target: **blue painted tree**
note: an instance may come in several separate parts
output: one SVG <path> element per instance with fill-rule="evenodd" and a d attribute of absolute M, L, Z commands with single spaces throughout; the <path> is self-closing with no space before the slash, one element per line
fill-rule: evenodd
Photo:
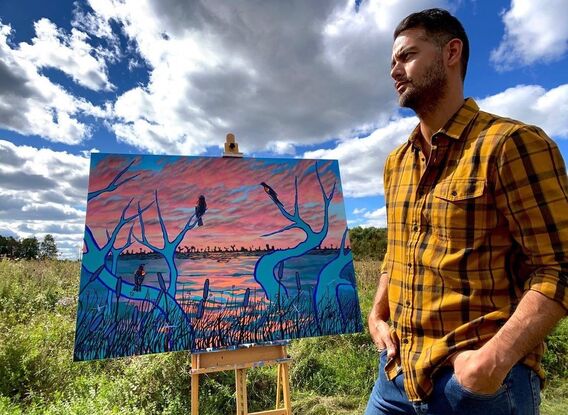
<path fill-rule="evenodd" d="M 179 314 L 185 314 L 173 295 L 159 288 L 144 285 L 142 291 L 133 291 L 134 284 L 124 281 L 107 267 L 106 260 L 113 248 L 117 236 L 122 228 L 133 220 L 137 218 L 155 202 L 152 202 L 144 208 L 138 207 L 137 213 L 127 217 L 125 215 L 133 200 L 130 200 L 123 210 L 119 221 L 115 227 L 105 245 L 99 246 L 90 228 L 86 226 L 85 236 L 84 240 L 85 244 L 85 249 L 82 266 L 84 271 L 90 276 L 97 275 L 94 279 L 89 278 L 87 284 L 97 281 L 101 283 L 106 289 L 115 294 L 117 303 L 120 298 L 136 301 L 149 302 L 168 320 L 170 320 L 170 315 L 175 311 Z M 87 286 L 83 286 L 80 290 L 84 290 Z"/>
<path fill-rule="evenodd" d="M 121 253 L 132 245 L 133 225 L 130 228 L 127 239 L 124 243 L 118 247 L 114 245 L 111 247 L 110 254 L 112 258 L 112 263 L 111 270 L 113 274 L 118 275 L 118 262 L 120 258 Z M 106 229 L 107 240 L 111 238 L 110 233 Z"/>
<path fill-rule="evenodd" d="M 174 340 L 170 332 L 165 335 L 167 349 L 184 349 L 191 348 L 194 340 L 193 327 L 189 318 L 175 297 L 178 272 L 174 260 L 175 252 L 188 230 L 196 226 L 195 214 L 191 216 L 182 230 L 173 241 L 169 241 L 156 193 L 154 201 L 143 207 L 138 203 L 136 214 L 126 215 L 132 204 L 133 198 L 126 204 L 117 223 L 112 231 L 106 231 L 107 240 L 104 245 L 100 246 L 90 228 L 86 226 L 84 241 L 85 251 L 83 255 L 82 270 L 86 277 L 81 279 L 83 283 L 80 289 L 80 295 L 92 284 L 97 283 L 103 286 L 108 294 L 105 298 L 113 302 L 102 305 L 94 304 L 98 313 L 94 314 L 87 309 L 78 314 L 78 329 L 76 335 L 76 358 L 99 358 L 125 354 L 120 349 L 125 350 L 132 346 L 123 342 L 114 344 L 115 335 L 119 327 L 118 317 L 121 305 L 121 299 L 129 304 L 140 304 L 139 308 L 130 308 L 130 313 L 137 320 L 138 334 L 130 332 L 130 336 L 136 338 L 144 336 L 152 345 L 143 346 L 144 350 L 159 351 L 151 348 L 159 345 L 161 334 L 156 332 L 160 329 L 174 327 L 182 323 L 186 337 L 179 336 Z M 161 273 L 157 274 L 159 287 L 143 285 L 141 291 L 133 291 L 134 285 L 117 276 L 118 260 L 121 250 L 131 245 L 133 237 L 142 244 L 163 255 L 167 262 L 170 270 L 167 286 Z M 164 242 L 164 248 L 158 248 L 150 244 L 146 236 L 142 214 L 156 203 Z M 135 178 L 138 174 L 119 181 L 134 161 L 118 173 L 108 186 L 103 189 L 89 193 L 89 201 L 105 193 L 112 192 L 125 183 Z M 87 340 L 93 344 L 94 330 L 104 330 L 102 337 L 106 338 L 107 350 L 94 350 L 89 346 L 82 347 Z M 117 238 L 123 228 L 130 223 L 131 225 L 126 242 L 120 247 L 115 246 Z M 138 218 L 142 233 L 142 240 L 133 235 L 133 223 Z M 91 307 L 92 297 L 87 296 L 85 307 Z M 149 327 L 149 316 L 162 316 L 158 319 L 152 317 L 153 327 Z M 110 322 L 107 317 L 114 309 L 114 322 Z M 115 351 L 108 350 L 108 344 L 115 346 Z M 110 256 L 112 260 L 109 268 L 107 261 Z M 159 323 L 160 319 L 166 322 L 167 326 Z M 143 316 L 138 310 L 144 310 Z"/>
<path fill-rule="evenodd" d="M 316 162 L 315 167 L 315 172 L 321 191 L 323 199 L 323 225 L 319 231 L 314 231 L 310 225 L 301 216 L 298 199 L 298 177 L 295 178 L 295 189 L 294 210 L 293 214 L 287 211 L 283 204 L 271 197 L 271 200 L 285 218 L 289 220 L 291 224 L 279 230 L 263 235 L 263 238 L 293 229 L 301 229 L 305 234 L 305 239 L 294 247 L 288 249 L 275 251 L 262 256 L 256 263 L 254 273 L 254 278 L 260 285 L 264 291 L 266 298 L 271 302 L 278 302 L 289 297 L 287 288 L 281 279 L 278 275 L 277 270 L 286 260 L 304 255 L 311 250 L 320 246 L 327 235 L 329 224 L 329 207 L 335 191 L 335 181 L 329 195 L 325 191 Z"/>
<path fill-rule="evenodd" d="M 351 252 L 345 248 L 345 243 L 348 230 L 347 227 L 343 234 L 339 251 L 337 255 L 322 268 L 318 276 L 315 290 L 313 294 L 313 303 L 317 324 L 321 332 L 327 331 L 322 327 L 325 322 L 332 324 L 340 316 L 344 325 L 350 321 L 359 320 L 359 316 L 355 316 L 358 311 L 358 304 L 356 289 L 354 280 L 346 279 L 342 277 L 342 271 L 353 261 Z M 355 306 L 357 309 L 353 310 Z"/>
<path fill-rule="evenodd" d="M 179 274 L 175 260 L 175 255 L 178 248 L 188 231 L 194 228 L 198 225 L 198 219 L 195 213 L 191 215 L 176 237 L 170 240 L 161 212 L 157 191 L 154 192 L 154 202 L 155 202 L 162 234 L 163 246 L 159 247 L 151 242 L 147 237 L 142 213 L 143 213 L 139 203 L 138 207 L 140 228 L 141 228 L 141 239 L 134 235 L 135 240 L 152 251 L 160 254 L 165 260 L 167 264 L 169 272 L 169 277 L 166 291 L 169 296 L 175 297 L 177 289 L 177 283 Z"/>
<path fill-rule="evenodd" d="M 135 161 L 134 159 L 113 178 L 113 179 L 105 188 L 94 191 L 88 193 L 88 202 L 104 193 L 111 192 L 115 190 L 122 185 L 127 182 L 137 177 L 140 173 L 136 174 L 125 179 L 119 182 L 119 180 L 126 172 L 132 165 Z"/>

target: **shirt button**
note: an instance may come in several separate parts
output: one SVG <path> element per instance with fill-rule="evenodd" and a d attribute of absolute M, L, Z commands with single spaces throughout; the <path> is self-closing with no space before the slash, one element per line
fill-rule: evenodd
<path fill-rule="evenodd" d="M 416 232 L 419 230 L 418 226 L 415 225 L 413 228 L 413 231 Z"/>
<path fill-rule="evenodd" d="M 407 265 L 409 269 L 410 268 L 412 267 L 412 263 L 408 263 Z"/>
<path fill-rule="evenodd" d="M 409 307 L 411 304 L 412 303 L 408 300 L 406 300 L 405 305 Z"/>
<path fill-rule="evenodd" d="M 409 342 L 408 338 L 403 338 L 402 341 L 403 344 L 408 344 Z"/>
<path fill-rule="evenodd" d="M 457 190 L 456 192 L 455 190 L 451 192 L 451 195 L 455 197 L 456 195 L 457 197 Z"/>
<path fill-rule="evenodd" d="M 419 191 L 419 195 L 420 197 L 424 196 L 424 191 L 422 190 Z"/>

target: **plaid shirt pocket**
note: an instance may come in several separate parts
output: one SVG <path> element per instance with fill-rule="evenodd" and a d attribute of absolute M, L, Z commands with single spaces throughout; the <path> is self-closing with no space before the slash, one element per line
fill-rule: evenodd
<path fill-rule="evenodd" d="M 493 203 L 486 191 L 487 187 L 485 178 L 460 178 L 458 179 L 447 179 L 439 182 L 433 189 L 430 216 L 433 234 L 442 240 L 461 241 L 472 241 L 484 236 L 485 232 L 493 228 L 496 224 L 496 218 L 491 217 L 494 213 L 494 209 L 488 209 Z"/>

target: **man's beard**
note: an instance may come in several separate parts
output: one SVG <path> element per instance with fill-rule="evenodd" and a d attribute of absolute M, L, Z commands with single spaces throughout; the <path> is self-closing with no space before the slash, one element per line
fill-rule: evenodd
<path fill-rule="evenodd" d="M 406 107 L 412 109 L 418 114 L 423 114 L 431 112 L 437 105 L 446 93 L 447 85 L 447 76 L 444 70 L 441 57 L 436 59 L 427 69 L 423 76 L 419 80 L 409 78 L 406 90 L 399 96 L 399 103 L 401 107 Z"/>

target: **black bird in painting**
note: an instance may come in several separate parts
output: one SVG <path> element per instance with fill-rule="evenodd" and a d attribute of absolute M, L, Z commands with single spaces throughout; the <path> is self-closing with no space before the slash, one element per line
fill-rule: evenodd
<path fill-rule="evenodd" d="M 144 268 L 145 264 L 141 264 L 138 268 L 136 272 L 135 271 L 134 280 L 135 284 L 134 291 L 141 291 L 141 286 L 144 280 L 144 278 L 146 274 L 146 272 Z"/>
<path fill-rule="evenodd" d="M 276 204 L 282 205 L 282 204 L 279 200 L 276 192 L 268 185 L 264 182 L 259 183 L 263 186 L 264 190 L 269 196 Z"/>
<path fill-rule="evenodd" d="M 197 202 L 195 206 L 195 213 L 197 220 L 198 227 L 203 225 L 202 217 L 206 210 L 207 210 L 207 206 L 206 202 L 205 197 L 204 195 L 200 195 Z"/>

